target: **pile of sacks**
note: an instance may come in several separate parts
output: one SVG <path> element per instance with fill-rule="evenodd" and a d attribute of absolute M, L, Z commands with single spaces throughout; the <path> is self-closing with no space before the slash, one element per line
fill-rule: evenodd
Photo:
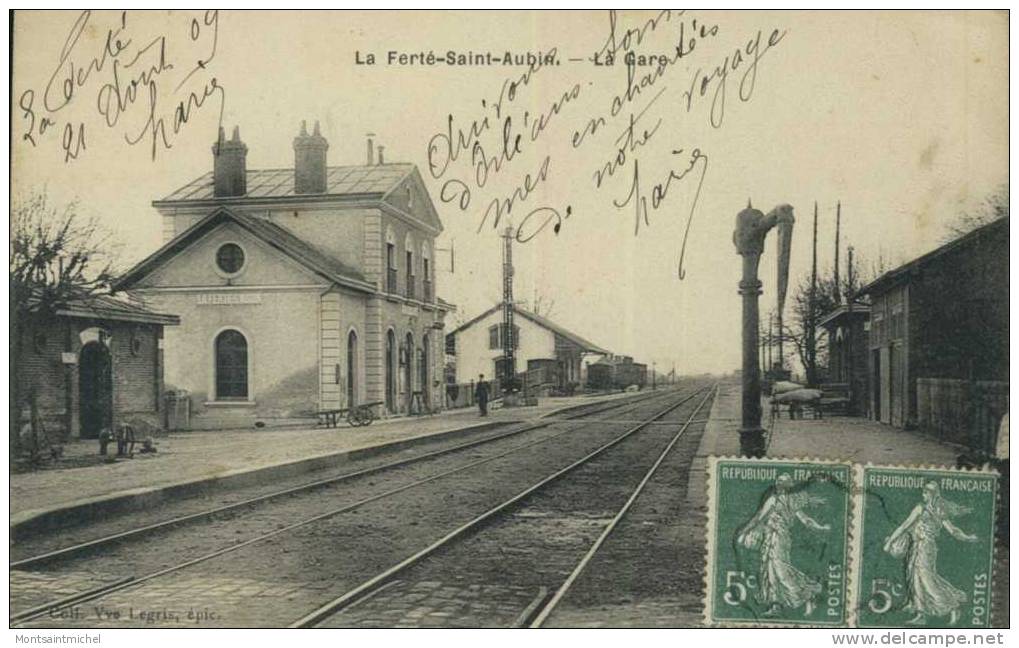
<path fill-rule="evenodd" d="M 819 390 L 806 388 L 800 384 L 788 381 L 778 381 L 773 385 L 772 392 L 772 401 L 780 404 L 799 403 L 815 403 L 821 399 L 823 393 Z"/>
<path fill-rule="evenodd" d="M 815 415 L 822 396 L 821 390 L 806 388 L 802 385 L 788 381 L 778 381 L 773 385 L 772 394 L 772 405 L 774 409 L 779 405 L 786 404 L 789 408 L 790 419 L 803 418 L 803 405 L 808 405 L 814 408 Z"/>

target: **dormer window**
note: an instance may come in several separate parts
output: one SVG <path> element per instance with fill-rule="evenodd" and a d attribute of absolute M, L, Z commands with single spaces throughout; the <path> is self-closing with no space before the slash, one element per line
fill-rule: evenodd
<path fill-rule="evenodd" d="M 243 249 L 236 243 L 226 243 L 219 247 L 216 254 L 216 263 L 217 267 L 224 275 L 235 276 L 241 272 L 245 263 L 245 254 Z"/>

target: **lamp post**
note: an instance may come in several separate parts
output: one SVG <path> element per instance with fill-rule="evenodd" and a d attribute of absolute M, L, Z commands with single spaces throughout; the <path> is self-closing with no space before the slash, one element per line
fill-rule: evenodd
<path fill-rule="evenodd" d="M 764 430 L 761 426 L 761 381 L 759 365 L 759 346 L 758 333 L 760 321 L 757 297 L 761 294 L 762 283 L 758 278 L 758 267 L 767 234 L 776 224 L 779 228 L 778 273 L 778 291 L 779 313 L 782 309 L 788 278 L 789 251 L 794 220 L 792 206 L 780 205 L 766 215 L 754 208 L 748 201 L 748 206 L 738 214 L 733 239 L 738 253 L 743 257 L 743 273 L 738 292 L 742 295 L 742 414 L 740 431 L 740 449 L 742 456 L 761 457 L 765 454 Z"/>

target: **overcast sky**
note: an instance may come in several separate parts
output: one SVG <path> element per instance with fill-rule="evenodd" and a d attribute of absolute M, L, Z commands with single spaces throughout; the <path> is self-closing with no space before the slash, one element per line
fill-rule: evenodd
<path fill-rule="evenodd" d="M 859 12 L 836 13 L 740 12 L 675 15 L 586 13 L 276 13 L 195 11 L 81 15 L 76 12 L 17 13 L 14 32 L 13 141 L 15 192 L 45 186 L 56 203 L 78 197 L 85 212 L 102 218 L 123 244 L 123 265 L 138 260 L 161 244 L 161 224 L 150 203 L 212 168 L 211 146 L 221 117 L 228 131 L 237 124 L 248 147 L 248 169 L 293 166 L 292 142 L 302 120 L 320 120 L 332 164 L 362 164 L 368 131 L 385 147 L 387 161 L 418 164 L 446 230 L 437 246 L 456 249 L 455 273 L 441 253 L 437 261 L 439 294 L 471 317 L 500 299 L 500 240 L 489 205 L 517 194 L 515 203 L 500 225 L 522 226 L 529 241 L 515 245 L 517 299 L 554 301 L 553 319 L 604 347 L 683 372 L 732 371 L 740 362 L 739 260 L 731 240 L 734 218 L 749 200 L 765 211 L 782 202 L 793 205 L 798 220 L 793 239 L 792 283 L 809 270 L 812 205 L 820 203 L 821 267 L 831 265 L 836 201 L 842 200 L 842 238 L 862 259 L 901 263 L 941 243 L 947 222 L 980 204 L 1008 179 L 1007 13 Z M 539 65 L 517 86 L 527 66 L 428 64 L 428 53 L 442 58 L 450 51 L 518 55 L 551 53 L 556 63 Z M 472 167 L 470 148 L 450 158 L 444 135 L 451 115 L 454 134 L 488 118 L 477 139 L 489 163 Z M 764 311 L 774 306 L 774 240 L 769 240 L 762 266 Z M 623 58 L 629 52 L 668 56 L 664 68 L 648 65 L 629 68 Z M 647 212 L 637 225 L 635 173 Z M 175 124 L 174 111 L 183 101 L 188 121 Z M 615 65 L 594 65 L 608 52 L 616 51 Z M 685 232 L 684 280 L 677 272 Z M 129 90 L 131 78 L 141 78 L 136 94 Z"/>

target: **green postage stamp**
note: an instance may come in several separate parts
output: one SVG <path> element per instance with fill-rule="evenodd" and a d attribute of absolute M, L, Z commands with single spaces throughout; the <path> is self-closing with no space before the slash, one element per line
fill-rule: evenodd
<path fill-rule="evenodd" d="M 760 460 L 710 457 L 709 462 L 709 513 L 707 563 L 706 622 L 710 625 L 762 625 L 845 626 L 848 622 L 847 595 L 850 551 L 852 471 L 850 464 L 831 462 Z"/>
<path fill-rule="evenodd" d="M 948 470 L 871 467 L 861 468 L 860 483 L 862 487 L 857 551 L 860 574 L 857 583 L 857 624 L 861 627 L 919 627 L 962 628 L 987 627 L 990 623 L 990 612 L 997 475 L 993 473 Z"/>

